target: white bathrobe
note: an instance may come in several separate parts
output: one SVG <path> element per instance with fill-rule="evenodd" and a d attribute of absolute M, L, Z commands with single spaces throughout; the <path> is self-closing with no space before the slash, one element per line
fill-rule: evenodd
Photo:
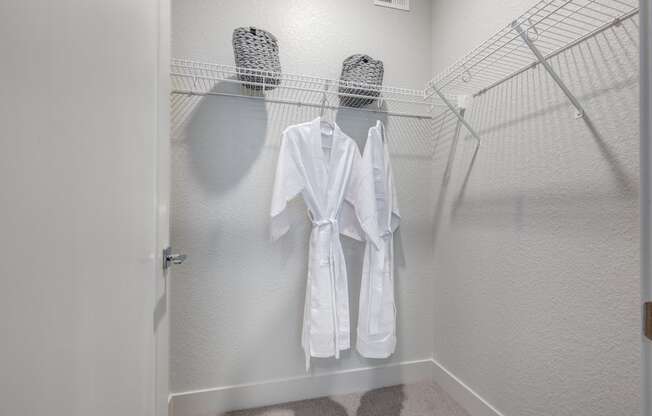
<path fill-rule="evenodd" d="M 289 231 L 290 224 L 286 203 L 301 193 L 307 208 L 312 227 L 309 244 L 308 271 L 301 344 L 305 352 L 306 368 L 310 367 L 310 357 L 339 357 L 340 351 L 350 348 L 350 327 L 347 271 L 339 234 L 348 234 L 355 238 L 361 228 L 366 234 L 366 238 L 373 243 L 380 244 L 373 198 L 373 179 L 362 171 L 361 157 L 356 144 L 335 125 L 330 134 L 323 134 L 319 117 L 313 121 L 289 127 L 283 133 L 274 186 L 271 208 L 271 235 L 274 240 Z"/>
<path fill-rule="evenodd" d="M 396 344 L 396 311 L 394 295 L 394 251 L 393 234 L 399 225 L 400 219 L 397 197 L 387 144 L 384 138 L 384 126 L 379 120 L 375 127 L 370 128 L 363 156 L 364 170 L 373 173 L 377 216 L 377 232 L 381 238 L 379 246 L 367 242 L 365 249 L 359 306 L 359 316 L 357 332 L 357 350 L 363 356 L 369 358 L 387 358 L 394 352 Z"/>

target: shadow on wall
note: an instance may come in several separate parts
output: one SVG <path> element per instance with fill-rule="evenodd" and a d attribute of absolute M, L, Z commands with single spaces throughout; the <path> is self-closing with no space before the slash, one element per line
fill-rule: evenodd
<path fill-rule="evenodd" d="M 387 114 L 381 112 L 377 113 L 344 109 L 340 109 L 337 113 L 336 122 L 343 132 L 353 139 L 357 144 L 361 154 L 364 152 L 369 129 L 376 125 L 377 121 L 381 121 L 385 127 L 385 139 L 390 147 L 390 155 L 391 159 L 400 158 L 401 156 L 392 151 L 391 147 L 401 148 L 401 143 L 392 145 L 392 137 L 399 137 L 405 141 L 416 140 L 418 135 L 413 133 L 418 130 L 413 127 L 426 124 L 421 121 L 417 121 L 408 128 L 404 128 L 403 124 L 394 119 L 389 121 Z M 405 253 L 403 246 L 399 227 L 399 229 L 395 234 L 395 249 L 396 265 L 405 266 Z M 345 246 L 345 253 L 347 255 L 347 265 L 350 259 L 361 258 L 355 253 L 348 254 Z M 349 270 L 349 276 L 359 276 L 361 272 L 361 265 L 359 270 Z M 376 103 L 373 103 L 366 107 L 375 109 Z M 383 104 L 381 111 L 387 111 L 387 106 Z M 396 173 L 396 168 L 394 168 L 394 175 L 397 182 Z M 417 153 L 411 157 L 417 158 Z M 402 157 L 407 157 L 404 153 Z"/>
<path fill-rule="evenodd" d="M 265 143 L 267 127 L 267 111 L 265 103 L 261 100 L 236 98 L 223 96 L 219 97 L 206 96 L 193 109 L 187 125 L 187 139 L 190 144 L 190 154 L 198 181 L 212 194 L 220 194 L 237 186 L 259 156 Z M 222 82 L 216 84 L 211 92 L 242 94 L 240 85 L 235 83 Z"/>
<path fill-rule="evenodd" d="M 415 161 L 431 160 L 434 154 L 434 145 L 432 137 L 433 120 L 425 118 L 390 116 L 383 112 L 388 111 L 387 105 L 383 102 L 381 112 L 365 111 L 343 108 L 337 111 L 335 118 L 336 122 L 344 132 L 356 141 L 362 154 L 367 137 L 369 128 L 375 126 L 377 120 L 385 124 L 387 139 L 393 161 L 401 159 Z M 379 109 L 374 103 L 362 108 L 372 110 Z M 324 117 L 331 119 L 328 112 Z"/>
<path fill-rule="evenodd" d="M 223 416 L 340 416 L 400 416 L 403 408 L 403 403 L 406 397 L 402 386 L 393 386 L 369 391 L 363 394 L 356 412 L 354 403 L 349 404 L 349 409 L 329 397 L 300 401 L 255 409 L 229 412 Z"/>
<path fill-rule="evenodd" d="M 387 114 L 381 113 L 370 112 L 343 108 L 337 112 L 335 121 L 342 131 L 354 140 L 357 144 L 361 154 L 363 153 L 368 135 L 369 128 L 375 126 L 377 121 L 381 121 L 387 128 L 388 124 Z M 375 108 L 376 104 L 374 103 L 364 108 Z"/>
<path fill-rule="evenodd" d="M 546 72 L 536 67 L 477 97 L 469 114 L 469 120 L 479 131 L 482 141 L 480 152 L 473 141 L 461 140 L 455 164 L 456 188 L 451 200 L 451 220 L 471 218 L 490 227 L 508 224 L 525 225 L 536 209 L 547 210 L 550 216 L 568 214 L 568 208 L 577 207 L 578 218 L 587 217 L 587 208 L 598 217 L 604 202 L 637 199 L 637 178 L 635 169 L 627 164 L 627 143 L 636 137 L 638 121 L 636 109 L 638 74 L 637 55 L 636 20 L 627 20 L 619 27 L 595 36 L 553 58 L 550 62 L 585 108 L 586 116 L 579 120 L 573 118 L 571 105 Z M 571 189 L 561 195 L 559 185 L 582 180 L 578 177 L 588 164 L 594 172 L 607 174 L 597 189 L 589 188 L 595 184 L 584 183 L 585 189 Z M 472 172 L 479 161 L 485 176 L 474 176 Z M 444 177 L 445 163 L 439 160 L 436 165 Z M 500 192 L 486 193 L 493 187 L 501 187 Z M 532 178 L 528 183 L 515 177 Z M 556 176 L 550 175 L 547 170 L 557 170 Z M 519 193 L 508 192 L 509 186 Z M 444 209 L 440 202 L 438 210 Z"/>
<path fill-rule="evenodd" d="M 276 243 L 268 242 L 268 207 L 282 132 L 287 126 L 312 120 L 319 115 L 319 107 L 263 103 L 255 100 L 222 96 L 202 97 L 174 96 L 172 106 L 176 132 L 173 136 L 176 154 L 173 160 L 180 175 L 175 181 L 172 238 L 174 245 L 193 254 L 193 261 L 177 271 L 172 308 L 179 308 L 172 323 L 176 335 L 174 368 L 192 368 L 215 385 L 241 383 L 270 378 L 270 374 L 292 375 L 303 374 L 303 353 L 299 342 L 304 306 L 307 260 L 304 249 L 311 228 L 306 218 L 304 202 L 298 198 L 291 204 L 292 230 Z M 368 130 L 379 119 L 387 122 L 387 130 L 397 182 L 411 186 L 413 177 L 423 169 L 431 141 L 428 137 L 430 120 L 389 117 L 387 121 L 384 114 L 349 110 L 328 111 L 324 115 L 333 120 L 364 149 Z M 356 327 L 363 244 L 343 238 L 349 281 L 351 326 Z M 312 363 L 315 372 L 341 369 L 355 365 L 379 365 L 381 361 L 359 358 L 353 349 L 342 353 L 342 361 L 314 359 Z M 238 317 L 209 337 L 204 337 L 202 330 L 211 331 L 217 308 L 218 304 L 221 316 Z M 212 87 L 213 92 L 240 92 L 238 85 L 223 83 Z M 209 369 L 206 365 L 205 351 L 225 350 Z M 421 205 L 427 204 L 427 194 L 399 186 L 398 192 L 418 196 Z M 395 246 L 398 265 L 405 264 L 400 232 Z M 216 218 L 207 218 L 204 208 L 217 213 Z M 251 263 L 251 252 L 264 260 Z M 399 345 L 392 360 L 402 359 Z M 228 206 L 213 205 L 214 201 L 229 201 Z M 196 302 L 178 302 L 195 295 Z M 248 244 L 251 250 L 241 251 L 242 244 Z M 405 204 L 408 214 L 413 203 Z M 192 324 L 188 325 L 188 316 L 192 316 Z M 402 280 L 398 270 L 396 281 Z"/>

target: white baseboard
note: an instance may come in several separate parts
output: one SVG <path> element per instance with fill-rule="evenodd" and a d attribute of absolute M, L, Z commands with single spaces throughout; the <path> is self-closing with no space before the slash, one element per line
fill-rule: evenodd
<path fill-rule="evenodd" d="M 504 415 L 457 377 L 436 361 L 432 359 L 433 369 L 433 381 L 449 394 L 463 407 L 464 407 L 471 416 L 504 416 Z"/>
<path fill-rule="evenodd" d="M 215 416 L 227 411 L 268 405 L 312 398 L 366 391 L 371 389 L 394 385 L 429 380 L 433 377 L 433 359 L 425 359 L 373 367 L 352 369 L 323 374 L 301 376 L 263 382 L 237 385 L 172 394 L 172 416 Z"/>
<path fill-rule="evenodd" d="M 359 368 L 315 375 L 308 375 L 262 382 L 236 385 L 171 394 L 170 399 L 170 416 L 215 416 L 231 410 L 250 408 L 325 396 L 338 395 L 365 391 L 386 386 L 430 380 L 436 382 L 473 416 L 504 416 L 503 414 L 433 358 L 374 367 Z"/>

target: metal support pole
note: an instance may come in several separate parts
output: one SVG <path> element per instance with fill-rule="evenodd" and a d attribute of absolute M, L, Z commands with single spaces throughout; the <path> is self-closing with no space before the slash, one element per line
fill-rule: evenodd
<path fill-rule="evenodd" d="M 455 159 L 462 126 L 464 119 L 465 108 L 461 108 L 459 111 L 460 118 L 457 120 L 449 152 L 448 158 L 442 179 L 436 206 L 434 225 L 435 229 L 434 233 L 436 239 L 439 232 L 440 223 L 442 218 L 444 205 L 450 181 L 452 174 L 452 170 Z M 480 144 L 480 140 L 477 140 L 475 155 L 476 154 Z M 438 244 L 436 240 L 434 244 Z"/>
<path fill-rule="evenodd" d="M 461 121 L 464 117 L 465 109 L 463 108 L 458 111 L 462 119 L 458 119 L 454 132 L 453 138 L 451 142 L 451 148 L 447 162 L 444 175 L 442 181 L 442 189 L 447 188 L 450 178 L 452 169 L 456 154 L 456 150 L 462 126 Z"/>
<path fill-rule="evenodd" d="M 198 96 L 219 96 L 230 97 L 248 100 L 262 101 L 270 103 L 291 105 L 304 106 L 314 108 L 322 108 L 321 104 L 306 102 L 292 100 L 274 99 L 263 96 L 250 96 L 246 95 L 216 92 L 211 91 L 205 92 L 200 92 L 189 90 L 176 89 L 171 91 L 171 94 L 177 95 Z M 327 104 L 322 107 L 331 110 L 342 110 L 380 114 L 388 116 L 422 119 L 433 119 L 433 115 L 426 115 L 414 113 L 395 112 L 380 110 L 369 108 L 343 107 Z"/>
<path fill-rule="evenodd" d="M 455 106 L 453 106 L 447 98 L 433 85 L 432 87 L 434 91 L 439 97 L 453 113 L 469 132 L 476 140 L 480 141 L 480 137 L 470 125 L 464 118 L 463 114 L 458 111 Z"/>
<path fill-rule="evenodd" d="M 576 110 L 575 117 L 580 118 L 584 117 L 585 112 L 581 104 L 548 62 L 546 59 L 530 38 L 527 33 L 517 21 L 513 21 L 511 25 L 514 30 L 518 33 L 536 57 L 538 61 L 546 70 L 570 101 Z"/>

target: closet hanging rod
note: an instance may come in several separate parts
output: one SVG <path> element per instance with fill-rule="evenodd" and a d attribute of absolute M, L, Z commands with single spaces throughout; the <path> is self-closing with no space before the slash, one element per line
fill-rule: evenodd
<path fill-rule="evenodd" d="M 267 102 L 271 103 L 282 104 L 311 107 L 316 108 L 324 108 L 334 110 L 349 110 L 383 114 L 389 116 L 424 119 L 432 119 L 435 117 L 431 115 L 414 114 L 381 110 L 376 110 L 369 108 L 363 108 L 340 106 L 336 106 L 328 104 L 324 105 L 320 104 L 289 100 L 268 98 L 261 96 L 252 96 L 218 92 L 197 92 L 189 90 L 172 90 L 171 94 L 179 95 L 198 96 L 219 96 L 241 98 Z"/>

